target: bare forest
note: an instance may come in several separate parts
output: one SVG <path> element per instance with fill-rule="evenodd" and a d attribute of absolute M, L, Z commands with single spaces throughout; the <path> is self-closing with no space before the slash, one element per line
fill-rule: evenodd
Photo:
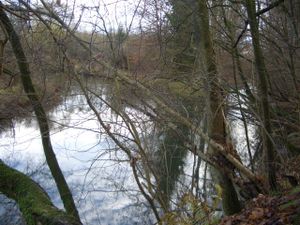
<path fill-rule="evenodd" d="M 84 1 L 76 0 L 0 0 L 0 225 L 129 225 L 133 224 L 204 225 L 277 225 L 300 224 L 300 0 L 115 0 Z"/>

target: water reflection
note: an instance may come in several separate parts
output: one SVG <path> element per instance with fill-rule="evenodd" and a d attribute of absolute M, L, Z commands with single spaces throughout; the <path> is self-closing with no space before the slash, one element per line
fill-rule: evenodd
<path fill-rule="evenodd" d="M 77 86 L 73 86 L 68 94 L 58 106 L 48 113 L 51 124 L 51 140 L 59 163 L 73 192 L 82 220 L 86 224 L 109 224 L 113 225 L 140 224 L 153 224 L 153 215 L 139 190 L 133 177 L 128 156 L 115 145 L 100 124 L 95 114 L 87 104 L 86 97 Z M 117 83 L 101 85 L 92 79 L 85 82 L 89 97 L 104 123 L 120 142 L 130 149 L 132 153 L 141 154 L 134 143 L 134 135 L 125 121 L 121 114 L 116 113 L 113 109 L 126 114 L 133 124 L 138 133 L 142 148 L 147 157 L 146 161 L 139 160 L 140 173 L 148 179 L 145 174 L 153 171 L 158 175 L 154 180 L 153 174 L 149 174 L 149 180 L 158 187 L 158 192 L 162 193 L 160 205 L 166 205 L 167 210 L 173 206 L 167 204 L 177 197 L 174 188 L 184 193 L 194 189 L 201 193 L 202 180 L 198 178 L 203 176 L 204 164 L 200 164 L 197 157 L 192 154 L 187 154 L 186 142 L 198 145 L 202 143 L 188 128 L 169 120 L 177 126 L 175 130 L 162 125 L 166 123 L 156 124 L 140 110 L 127 107 L 122 102 L 122 98 L 127 98 L 134 102 L 135 93 L 131 92 L 124 96 Z M 62 208 L 55 186 L 47 167 L 44 163 L 44 157 L 38 127 L 35 120 L 30 121 L 21 121 L 15 124 L 14 134 L 7 132 L 2 134 L 0 149 L 0 158 L 10 165 L 28 174 L 32 174 L 33 170 L 39 171 L 32 175 L 48 192 L 57 206 Z M 176 102 L 177 110 L 184 114 L 196 124 L 200 124 L 202 112 L 200 103 L 196 101 L 189 102 L 185 100 Z M 232 126 L 236 131 L 237 147 L 242 150 L 239 134 L 243 137 L 241 123 L 233 122 Z M 150 166 L 156 167 L 151 171 L 147 171 Z M 197 171 L 195 162 L 199 163 Z M 0 219 L 3 213 L 0 209 Z"/>
<path fill-rule="evenodd" d="M 82 220 L 86 224 L 139 224 L 143 221 L 148 224 L 151 219 L 147 208 L 143 206 L 143 198 L 140 196 L 132 176 L 130 165 L 126 156 L 122 151 L 118 151 L 115 145 L 107 136 L 104 131 L 100 126 L 94 114 L 87 105 L 85 97 L 77 90 L 73 90 L 64 100 L 61 104 L 52 111 L 48 113 L 51 121 L 51 140 L 59 163 L 73 192 Z M 0 157 L 5 162 L 28 174 L 28 167 L 43 163 L 44 158 L 40 136 L 36 121 L 32 120 L 29 127 L 28 122 L 22 121 L 15 124 L 14 129 L 14 135 L 8 132 L 2 134 L 0 149 Z M 129 138 L 128 131 L 122 126 L 122 122 L 102 101 L 95 99 L 95 103 L 103 121 L 112 125 L 111 129 Z M 33 176 L 50 194 L 54 202 L 58 207 L 62 207 L 54 183 L 50 177 L 47 166 L 40 170 L 39 176 Z M 98 93 L 105 99 L 105 89 L 97 87 Z M 3 217 L 3 209 L 0 213 Z"/>

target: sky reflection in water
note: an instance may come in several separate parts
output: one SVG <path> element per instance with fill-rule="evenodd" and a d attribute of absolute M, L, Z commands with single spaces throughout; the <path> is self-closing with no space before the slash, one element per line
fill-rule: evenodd
<path fill-rule="evenodd" d="M 53 147 L 60 165 L 65 174 L 72 189 L 82 217 L 86 224 L 136 224 L 135 223 L 141 224 L 138 218 L 145 213 L 145 208 L 141 208 L 134 206 L 138 198 L 143 201 L 142 197 L 137 195 L 135 183 L 132 176 L 130 165 L 126 160 L 126 156 L 120 151 L 116 151 L 113 144 L 102 131 L 93 113 L 89 110 L 85 104 L 82 96 L 67 97 L 65 102 L 56 108 L 54 112 L 50 113 L 50 117 L 53 122 L 52 125 L 51 138 Z M 20 122 L 15 125 L 15 133 L 13 137 L 9 132 L 1 134 L 0 157 L 7 163 L 16 167 L 20 170 L 25 172 L 30 167 L 44 161 L 43 152 L 38 128 L 36 122 L 32 121 L 31 125 L 28 126 L 28 122 Z M 63 207 L 57 196 L 57 192 L 53 191 L 53 182 L 42 178 L 42 186 L 51 192 L 50 194 L 58 207 Z M 102 109 L 101 115 L 104 121 L 109 121 L 114 118 L 110 110 Z M 124 190 L 130 190 L 125 193 Z"/>

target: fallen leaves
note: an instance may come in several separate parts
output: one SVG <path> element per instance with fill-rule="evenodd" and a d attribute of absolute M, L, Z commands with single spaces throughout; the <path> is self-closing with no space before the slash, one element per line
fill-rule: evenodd
<path fill-rule="evenodd" d="M 300 189 L 299 187 L 288 193 L 276 197 L 266 196 L 261 194 L 256 197 L 249 202 L 241 213 L 230 216 L 224 217 L 219 225 L 285 225 L 300 224 Z"/>

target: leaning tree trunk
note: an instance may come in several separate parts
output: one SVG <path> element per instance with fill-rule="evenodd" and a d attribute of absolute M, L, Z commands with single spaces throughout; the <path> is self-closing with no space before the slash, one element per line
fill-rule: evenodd
<path fill-rule="evenodd" d="M 201 25 L 200 23 L 201 35 L 201 42 L 202 42 L 204 58 L 205 60 L 209 92 L 209 105 L 211 117 L 209 120 L 210 133 L 210 137 L 219 144 L 223 146 L 227 149 L 227 140 L 226 135 L 225 119 L 223 115 L 222 99 L 221 90 L 219 84 L 217 71 L 215 54 L 213 49 L 213 45 L 210 32 L 209 23 L 209 16 L 207 7 L 206 0 L 199 0 L 199 10 Z M 241 207 L 236 191 L 234 187 L 231 179 L 229 178 L 230 174 L 223 172 L 216 168 L 213 168 L 213 177 L 217 183 L 221 186 L 223 190 L 222 195 L 222 201 L 224 213 L 228 215 L 236 213 L 240 211 Z M 222 157 L 219 152 L 217 152 L 212 148 L 210 146 L 210 151 L 212 155 L 218 157 L 216 158 Z"/>
<path fill-rule="evenodd" d="M 277 188 L 276 173 L 276 169 L 274 164 L 275 156 L 274 147 L 270 136 L 272 132 L 271 128 L 270 115 L 269 103 L 268 98 L 268 80 L 267 82 L 268 75 L 260 43 L 259 26 L 258 21 L 256 17 L 256 7 L 255 0 L 245 0 L 245 4 L 247 11 L 250 27 L 253 48 L 254 50 L 255 62 L 259 81 L 259 85 L 258 89 L 260 98 L 261 96 L 260 104 L 262 116 L 262 123 L 263 145 L 263 150 L 264 160 L 265 172 L 268 178 L 268 182 L 271 190 L 275 191 Z"/>
<path fill-rule="evenodd" d="M 73 216 L 76 220 L 80 221 L 79 215 L 73 199 L 73 197 L 59 165 L 52 147 L 50 137 L 50 131 L 48 123 L 47 116 L 36 92 L 31 79 L 31 75 L 28 62 L 24 52 L 19 38 L 13 27 L 12 23 L 4 11 L 3 6 L 0 1 L 0 20 L 9 37 L 10 42 L 17 61 L 20 72 L 21 81 L 26 94 L 30 101 L 37 119 L 39 125 L 42 141 L 45 156 L 52 175 L 55 181 L 65 208 L 67 213 Z"/>
<path fill-rule="evenodd" d="M 43 189 L 35 182 L 26 175 L 14 169 L 7 166 L 0 159 L 0 192 L 6 196 L 16 201 L 22 213 L 27 225 L 35 225 L 40 224 L 44 225 L 48 224 L 55 225 L 80 225 L 81 223 L 73 217 L 65 212 L 55 207 L 52 203 L 49 197 Z"/>

